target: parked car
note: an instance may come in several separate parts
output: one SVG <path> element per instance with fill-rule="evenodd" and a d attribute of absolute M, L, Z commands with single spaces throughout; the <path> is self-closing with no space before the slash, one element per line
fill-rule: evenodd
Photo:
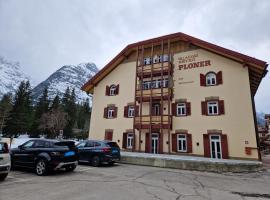
<path fill-rule="evenodd" d="M 8 145 L 6 142 L 0 142 L 0 181 L 3 181 L 7 176 L 9 172 L 11 166 L 10 161 L 10 157 Z"/>
<path fill-rule="evenodd" d="M 108 141 L 87 140 L 81 142 L 77 145 L 79 157 L 79 162 L 87 162 L 91 164 L 92 166 L 97 167 L 102 164 L 105 163 L 112 165 L 116 162 L 120 160 L 120 149 L 117 143 L 116 142 Z"/>
<path fill-rule="evenodd" d="M 53 170 L 63 169 L 63 167 L 67 171 L 73 171 L 76 167 L 78 163 L 78 152 L 76 147 L 73 141 L 62 141 L 43 139 L 32 139 L 19 146 L 17 147 L 19 148 L 11 149 L 11 163 L 12 167 L 21 167 L 25 168 L 34 169 L 37 175 L 45 175 L 49 172 Z"/>

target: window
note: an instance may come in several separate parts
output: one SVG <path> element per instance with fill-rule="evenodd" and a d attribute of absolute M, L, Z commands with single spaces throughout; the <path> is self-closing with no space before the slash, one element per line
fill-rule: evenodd
<path fill-rule="evenodd" d="M 169 61 L 169 57 L 168 54 L 164 54 L 166 55 L 163 55 L 163 62 L 168 62 Z"/>
<path fill-rule="evenodd" d="M 162 60 L 162 55 L 161 55 L 159 56 L 158 57 L 158 62 L 161 63 L 163 59 Z"/>
<path fill-rule="evenodd" d="M 187 152 L 187 142 L 186 135 L 184 134 L 178 134 L 177 137 L 177 151 L 180 152 Z"/>
<path fill-rule="evenodd" d="M 207 107 L 208 115 L 218 115 L 218 102 L 214 101 L 216 102 L 207 102 Z"/>
<path fill-rule="evenodd" d="M 134 106 L 128 106 L 128 117 L 134 117 L 135 113 L 135 111 Z"/>
<path fill-rule="evenodd" d="M 31 141 L 29 141 L 22 145 L 24 148 L 31 148 L 33 146 L 34 142 L 33 140 Z"/>
<path fill-rule="evenodd" d="M 153 58 L 153 63 L 158 63 L 159 62 L 159 58 L 156 54 Z"/>
<path fill-rule="evenodd" d="M 82 142 L 78 144 L 77 147 L 80 148 L 85 147 L 86 143 L 87 142 Z"/>
<path fill-rule="evenodd" d="M 108 108 L 107 118 L 108 117 L 109 118 L 113 118 L 114 116 L 114 112 L 115 112 L 114 108 Z"/>
<path fill-rule="evenodd" d="M 178 103 L 177 106 L 177 116 L 185 116 L 186 114 L 186 103 Z"/>
<path fill-rule="evenodd" d="M 92 141 L 88 141 L 86 144 L 86 147 L 94 147 L 95 145 L 93 144 L 96 144 Z"/>
<path fill-rule="evenodd" d="M 212 73 L 208 73 L 206 76 L 206 86 L 210 86 L 215 85 L 217 84 L 216 75 L 215 73 L 211 72 Z"/>
<path fill-rule="evenodd" d="M 166 88 L 168 87 L 168 79 L 164 79 L 163 82 L 163 87 Z"/>
<path fill-rule="evenodd" d="M 110 96 L 115 96 L 116 94 L 116 86 L 114 85 L 113 84 L 110 88 Z"/>
<path fill-rule="evenodd" d="M 128 149 L 132 148 L 133 140 L 133 133 L 129 133 L 127 136 L 127 144 L 126 148 L 130 148 Z"/>
<path fill-rule="evenodd" d="M 150 65 L 152 60 L 152 58 L 148 57 L 149 58 L 144 58 L 144 65 Z"/>

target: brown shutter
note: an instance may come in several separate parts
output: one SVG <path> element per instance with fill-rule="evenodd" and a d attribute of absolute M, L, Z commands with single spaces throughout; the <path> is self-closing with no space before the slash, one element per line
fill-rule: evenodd
<path fill-rule="evenodd" d="M 202 100 L 201 105 L 202 115 L 207 115 L 207 102 L 203 101 Z"/>
<path fill-rule="evenodd" d="M 219 108 L 219 114 L 221 115 L 225 114 L 224 101 L 225 100 L 219 100 L 218 104 Z"/>
<path fill-rule="evenodd" d="M 117 118 L 117 114 L 118 108 L 116 107 L 114 107 L 114 111 L 113 118 Z"/>
<path fill-rule="evenodd" d="M 128 115 L 128 110 L 129 106 L 125 106 L 124 109 L 124 117 L 126 117 L 127 119 Z"/>
<path fill-rule="evenodd" d="M 211 157 L 210 150 L 210 146 L 209 135 L 207 134 L 203 134 L 203 138 L 204 148 L 204 156 L 207 157 Z"/>
<path fill-rule="evenodd" d="M 120 94 L 119 93 L 119 85 L 120 84 L 116 85 L 116 95 Z"/>
<path fill-rule="evenodd" d="M 225 134 L 221 135 L 221 140 L 222 154 L 222 158 L 224 159 L 228 159 L 228 147 L 227 136 L 228 135 Z"/>
<path fill-rule="evenodd" d="M 173 152 L 177 152 L 177 134 L 172 134 L 172 150 Z"/>
<path fill-rule="evenodd" d="M 145 135 L 145 151 L 146 153 L 150 153 L 150 142 L 149 144 L 150 135 L 151 134 L 147 133 Z"/>
<path fill-rule="evenodd" d="M 191 115 L 191 103 L 189 102 L 186 103 L 186 107 L 187 111 L 186 109 L 186 115 Z"/>
<path fill-rule="evenodd" d="M 217 74 L 217 82 L 218 86 L 219 84 L 223 84 L 222 73 L 222 71 L 219 71 Z"/>
<path fill-rule="evenodd" d="M 172 103 L 172 115 L 175 116 L 176 116 L 176 103 Z"/>
<path fill-rule="evenodd" d="M 188 134 L 186 135 L 187 139 L 187 153 L 192 153 L 192 135 L 190 134 Z"/>
<path fill-rule="evenodd" d="M 103 139 L 108 140 L 112 141 L 113 137 L 113 132 L 105 132 L 105 138 Z"/>
<path fill-rule="evenodd" d="M 159 143 L 159 152 L 157 153 L 162 154 L 163 152 L 163 135 L 161 134 L 159 134 L 159 141 L 158 139 Z"/>
<path fill-rule="evenodd" d="M 102 117 L 107 118 L 108 118 L 108 108 L 106 106 L 104 109 L 104 116 Z"/>
<path fill-rule="evenodd" d="M 133 137 L 132 150 L 134 151 L 136 147 L 136 137 L 135 133 L 133 133 Z"/>
<path fill-rule="evenodd" d="M 200 74 L 200 86 L 206 86 L 206 82 L 205 75 L 204 74 Z"/>
<path fill-rule="evenodd" d="M 124 131 L 123 135 L 122 148 L 126 148 L 127 144 L 127 133 L 125 132 Z"/>
<path fill-rule="evenodd" d="M 139 106 L 137 104 L 135 107 L 135 115 L 136 117 L 139 116 Z"/>
<path fill-rule="evenodd" d="M 106 86 L 105 95 L 108 96 L 109 96 L 110 92 L 110 87 L 108 86 Z"/>

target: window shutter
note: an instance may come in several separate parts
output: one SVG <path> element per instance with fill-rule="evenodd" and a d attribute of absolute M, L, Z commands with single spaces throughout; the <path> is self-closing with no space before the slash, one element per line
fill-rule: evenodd
<path fill-rule="evenodd" d="M 217 82 L 218 86 L 219 84 L 223 84 L 222 73 L 222 71 L 219 71 L 217 74 Z"/>
<path fill-rule="evenodd" d="M 159 134 L 159 146 L 158 153 L 161 154 L 163 153 L 163 135 Z"/>
<path fill-rule="evenodd" d="M 187 134 L 186 138 L 187 136 L 187 153 L 192 153 L 192 135 L 191 134 Z"/>
<path fill-rule="evenodd" d="M 219 107 L 219 115 L 224 115 L 225 114 L 224 101 L 225 100 L 219 100 L 218 104 L 219 103 L 218 105 Z"/>
<path fill-rule="evenodd" d="M 191 104 L 192 103 L 188 102 L 186 104 L 186 115 L 191 115 Z"/>
<path fill-rule="evenodd" d="M 133 152 L 135 150 L 136 146 L 136 136 L 134 132 L 133 134 L 133 141 L 132 146 Z"/>
<path fill-rule="evenodd" d="M 128 117 L 128 108 L 130 107 L 126 106 L 124 108 L 124 117 L 128 118 L 126 117 Z"/>
<path fill-rule="evenodd" d="M 172 108 L 171 106 L 172 111 L 172 115 L 175 116 L 176 116 L 176 103 L 172 103 Z"/>
<path fill-rule="evenodd" d="M 222 154 L 222 158 L 224 159 L 228 159 L 228 147 L 227 136 L 228 135 L 225 134 L 221 135 L 221 140 Z"/>
<path fill-rule="evenodd" d="M 201 105 L 202 115 L 207 115 L 207 102 L 203 101 L 202 100 Z"/>
<path fill-rule="evenodd" d="M 106 87 L 105 95 L 108 96 L 109 96 L 110 92 L 110 88 L 111 87 L 107 86 Z"/>
<path fill-rule="evenodd" d="M 200 74 L 200 86 L 206 86 L 206 82 L 205 75 L 204 74 Z"/>
<path fill-rule="evenodd" d="M 127 146 L 127 133 L 125 132 L 124 131 L 123 135 L 122 148 L 126 148 Z"/>
<path fill-rule="evenodd" d="M 104 109 L 104 116 L 102 117 L 107 118 L 108 116 L 108 108 L 106 106 Z"/>
<path fill-rule="evenodd" d="M 210 152 L 210 146 L 209 135 L 207 134 L 203 134 L 203 138 L 204 148 L 204 156 L 207 157 L 211 157 Z"/>
<path fill-rule="evenodd" d="M 105 140 L 109 140 L 112 141 L 113 137 L 113 132 L 105 132 Z"/>
<path fill-rule="evenodd" d="M 117 107 L 114 107 L 114 111 L 113 118 L 116 118 L 117 117 L 117 113 L 118 109 Z"/>
<path fill-rule="evenodd" d="M 177 152 L 177 134 L 172 134 L 172 150 L 173 152 Z"/>
<path fill-rule="evenodd" d="M 120 84 L 116 85 L 116 95 L 120 94 L 119 93 L 119 85 Z"/>
<path fill-rule="evenodd" d="M 147 133 L 145 135 L 145 151 L 146 153 L 150 153 L 150 142 L 149 144 L 150 135 L 151 134 Z"/>
<path fill-rule="evenodd" d="M 135 115 L 136 117 L 139 116 L 139 106 L 137 104 L 135 107 Z"/>

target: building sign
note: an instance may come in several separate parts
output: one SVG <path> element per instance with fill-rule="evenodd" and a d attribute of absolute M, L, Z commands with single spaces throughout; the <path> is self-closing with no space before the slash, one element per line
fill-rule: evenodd
<path fill-rule="evenodd" d="M 210 60 L 201 61 L 197 61 L 196 63 L 196 59 L 198 58 L 198 53 L 194 54 L 180 57 L 178 59 L 178 64 L 179 62 L 178 69 L 181 70 L 185 70 L 194 68 L 210 66 L 211 64 Z"/>

